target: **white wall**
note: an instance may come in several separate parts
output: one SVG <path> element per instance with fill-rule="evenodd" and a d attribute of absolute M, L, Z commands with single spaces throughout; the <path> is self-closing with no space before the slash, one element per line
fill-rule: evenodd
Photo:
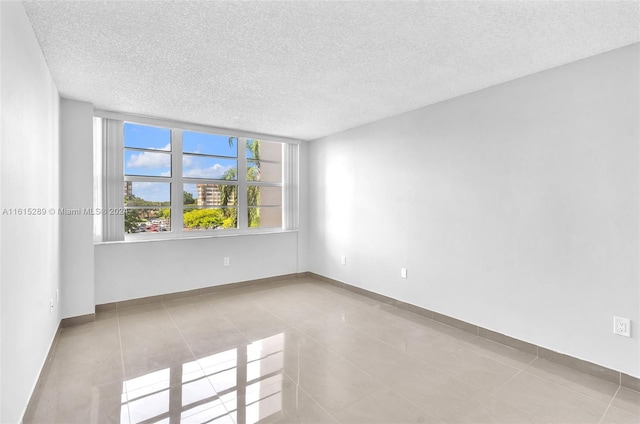
<path fill-rule="evenodd" d="M 640 377 L 639 198 L 639 45 L 634 45 L 315 141 L 310 146 L 310 271 L 414 304 L 533 343 Z M 611 334 L 614 314 L 632 319 L 633 337 L 629 339 Z M 400 267 L 408 267 L 408 280 L 400 279 Z M 341 255 L 347 255 L 347 266 L 340 266 Z"/>
<path fill-rule="evenodd" d="M 60 182 L 61 186 L 60 207 L 70 211 L 91 209 L 93 205 L 93 106 L 89 103 L 62 99 L 60 114 Z M 61 235 L 60 240 L 61 279 L 62 318 L 78 316 L 95 313 L 94 290 L 93 215 L 64 215 L 60 216 Z"/>
<path fill-rule="evenodd" d="M 95 268 L 94 273 L 96 305 L 145 297 L 251 280 L 291 274 L 308 271 L 308 195 L 309 171 L 308 144 L 301 142 L 299 150 L 300 217 L 298 231 L 275 233 L 211 237 L 202 238 L 132 242 L 117 242 L 97 244 L 94 249 Z M 223 266 L 224 257 L 230 257 L 230 267 Z"/>
<path fill-rule="evenodd" d="M 58 162 L 59 154 L 59 97 L 26 14 L 20 2 L 0 2 L 1 129 L 0 134 L 1 161 L 0 212 L 7 208 L 57 208 L 59 192 Z M 15 423 L 21 420 L 60 321 L 58 304 L 51 313 L 49 304 L 59 285 L 59 221 L 57 215 L 21 216 L 2 214 L 0 218 L 1 249 L 0 264 L 1 304 L 1 409 L 0 422 Z"/>
<path fill-rule="evenodd" d="M 202 238 L 132 242 L 118 242 L 97 244 L 94 249 L 94 260 L 95 304 L 102 304 L 232 283 L 298 273 L 307 271 L 308 231 L 308 183 L 309 179 L 308 158 L 308 145 L 301 142 L 299 152 L 300 215 L 299 230 L 279 233 L 224 236 Z M 223 266 L 224 257 L 230 257 L 230 267 Z"/>
<path fill-rule="evenodd" d="M 142 242 L 127 243 L 118 242 L 95 245 L 95 303 L 99 304 L 183 291 L 237 282 L 290 274 L 298 272 L 297 264 L 298 232 L 279 233 Z M 226 267 L 222 264 L 224 257 L 230 257 L 230 266 Z"/>

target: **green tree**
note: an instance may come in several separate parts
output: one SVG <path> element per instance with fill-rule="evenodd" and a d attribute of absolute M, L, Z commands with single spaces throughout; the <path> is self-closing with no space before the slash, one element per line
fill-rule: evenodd
<path fill-rule="evenodd" d="M 229 214 L 231 215 L 224 219 L 222 226 L 224 228 L 236 228 L 237 226 L 237 220 L 236 213 L 234 212 Z"/>
<path fill-rule="evenodd" d="M 138 229 L 140 222 L 143 222 L 140 215 L 140 210 L 136 209 L 127 209 L 125 212 L 125 232 L 130 233 L 134 232 Z"/>
<path fill-rule="evenodd" d="M 170 219 L 171 213 L 171 209 L 169 208 L 163 208 L 158 211 L 157 218 L 162 219 Z"/>
<path fill-rule="evenodd" d="M 196 200 L 194 199 L 192 194 L 186 191 L 183 192 L 183 197 L 184 205 L 191 205 L 196 203 Z"/>
<path fill-rule="evenodd" d="M 259 181 L 261 176 L 260 169 L 260 140 L 251 139 L 246 142 L 247 157 L 253 165 L 247 170 L 255 169 L 255 173 L 252 175 L 247 174 L 247 179 L 250 181 Z"/>
<path fill-rule="evenodd" d="M 251 164 L 247 170 L 247 181 L 261 181 L 260 158 L 260 144 L 259 140 L 252 139 L 247 141 L 246 145 L 247 151 L 247 157 L 252 159 L 247 163 Z M 260 187 L 253 185 L 249 185 L 247 191 L 248 215 L 248 227 L 260 227 L 260 216 L 258 207 L 251 207 L 254 206 L 259 206 L 261 198 L 260 193 Z"/>
<path fill-rule="evenodd" d="M 220 189 L 221 196 L 220 201 L 221 205 L 225 207 L 221 210 L 224 217 L 224 221 L 223 228 L 237 228 L 237 215 L 236 211 L 237 201 L 237 186 L 233 185 L 221 184 Z M 224 180 L 233 181 L 237 180 L 237 168 L 232 168 L 225 172 L 222 178 Z"/>
<path fill-rule="evenodd" d="M 161 202 L 155 201 L 149 201 L 134 195 L 124 196 L 124 206 L 143 206 L 148 207 L 143 209 L 127 209 L 125 212 L 125 232 L 129 233 L 136 232 L 140 225 L 142 223 L 155 218 L 163 218 L 170 219 L 170 208 L 164 208 L 158 209 L 159 206 L 170 207 L 170 201 L 165 201 Z"/>
<path fill-rule="evenodd" d="M 225 218 L 221 210 L 219 209 L 194 209 L 184 213 L 184 225 L 189 228 L 208 229 L 214 229 L 223 226 Z"/>
<path fill-rule="evenodd" d="M 170 206 L 170 201 L 165 201 L 161 202 L 155 201 L 149 201 L 138 197 L 134 195 L 132 195 L 124 198 L 124 205 L 127 206 Z"/>
<path fill-rule="evenodd" d="M 248 160 L 248 166 L 246 172 L 247 181 L 260 181 L 261 177 L 260 164 L 260 140 L 250 139 L 246 143 L 246 153 Z M 253 185 L 249 185 L 247 189 L 248 217 L 248 223 L 249 227 L 260 227 L 260 217 L 259 210 L 256 206 L 260 206 L 260 187 Z M 237 198 L 236 187 L 231 185 L 221 185 L 221 204 L 224 206 L 237 206 Z M 225 228 L 237 228 L 237 217 L 236 208 L 223 209 L 225 216 Z M 237 180 L 238 174 L 238 169 L 230 169 L 223 175 L 222 179 L 227 180 Z M 234 137 L 229 137 L 229 146 L 232 147 L 236 140 Z"/>

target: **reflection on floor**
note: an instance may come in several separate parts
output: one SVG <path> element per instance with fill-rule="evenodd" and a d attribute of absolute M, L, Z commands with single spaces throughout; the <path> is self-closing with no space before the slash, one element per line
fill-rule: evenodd
<path fill-rule="evenodd" d="M 255 422 L 280 412 L 282 400 L 282 384 L 283 354 L 285 334 L 281 333 L 274 336 L 259 340 L 248 345 L 231 349 L 196 360 L 173 366 L 124 381 L 123 385 L 120 423 L 161 422 L 171 422 L 171 416 L 179 416 L 181 422 L 215 423 L 224 422 Z M 247 401 L 238 403 L 239 398 Z"/>
<path fill-rule="evenodd" d="M 258 422 L 399 423 L 421 422 L 480 423 L 640 423 L 640 393 L 520 352 L 414 314 L 312 279 L 297 279 L 172 301 L 158 302 L 99 314 L 95 323 L 63 329 L 26 414 L 24 423 L 254 423 Z"/>

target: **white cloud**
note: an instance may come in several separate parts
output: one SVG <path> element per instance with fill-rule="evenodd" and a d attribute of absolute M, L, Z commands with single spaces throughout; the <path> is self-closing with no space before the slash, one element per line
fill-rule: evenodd
<path fill-rule="evenodd" d="M 184 173 L 186 177 L 197 178 L 211 178 L 216 179 L 220 178 L 229 170 L 233 168 L 232 166 L 223 166 L 219 164 L 216 164 L 212 166 L 207 168 L 201 168 L 185 169 Z"/>
<path fill-rule="evenodd" d="M 152 152 L 142 152 L 140 153 L 133 153 L 129 158 L 126 164 L 127 168 L 165 168 L 170 167 L 171 163 L 171 156 L 168 154 Z"/>

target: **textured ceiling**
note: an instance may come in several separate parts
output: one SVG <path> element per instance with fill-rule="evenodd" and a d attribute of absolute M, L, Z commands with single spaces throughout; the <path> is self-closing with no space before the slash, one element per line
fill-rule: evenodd
<path fill-rule="evenodd" d="M 90 2 L 44 1 L 23 3 L 61 96 L 93 102 L 96 108 L 126 112 L 301 139 L 313 139 L 501 83 L 640 41 L 640 1 L 554 1 L 300 2 L 204 2 L 112 1 Z"/>

